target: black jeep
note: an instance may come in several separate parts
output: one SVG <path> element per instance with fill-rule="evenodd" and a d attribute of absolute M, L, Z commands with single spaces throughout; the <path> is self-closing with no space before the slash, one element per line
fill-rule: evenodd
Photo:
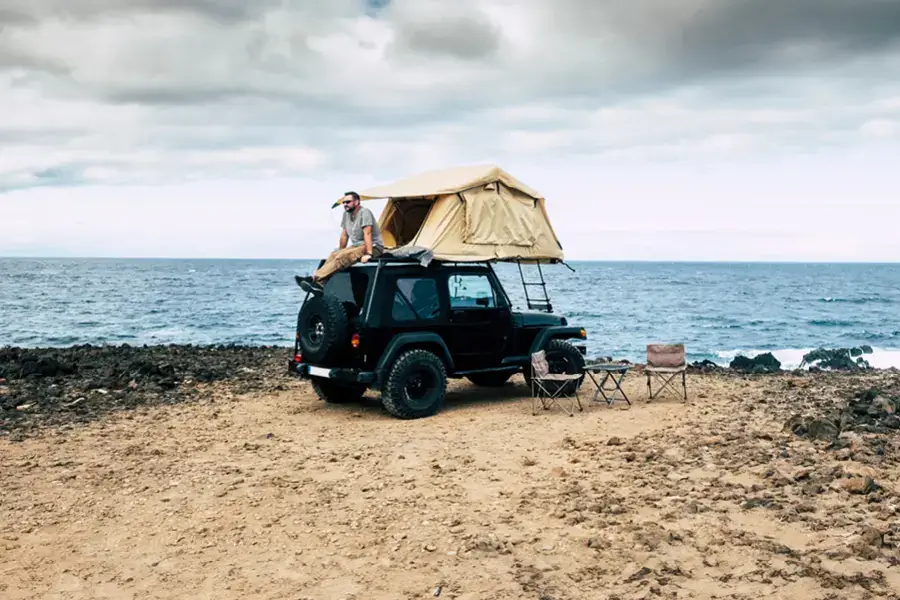
<path fill-rule="evenodd" d="M 500 386 L 520 370 L 529 384 L 531 353 L 545 349 L 552 373 L 580 373 L 584 364 L 584 347 L 571 344 L 568 339 L 586 339 L 585 329 L 568 325 L 566 318 L 540 311 L 516 312 L 490 263 L 446 263 L 432 260 L 426 267 L 413 260 L 383 257 L 364 264 L 357 264 L 333 275 L 325 284 L 323 293 L 307 294 L 298 316 L 294 356 L 289 363 L 289 372 L 309 379 L 321 400 L 334 403 L 359 400 L 368 388 L 380 390 L 383 407 L 397 418 L 421 418 L 437 413 L 443 402 L 448 378 L 466 378 L 480 386 Z M 568 385 L 582 385 L 580 379 Z"/>

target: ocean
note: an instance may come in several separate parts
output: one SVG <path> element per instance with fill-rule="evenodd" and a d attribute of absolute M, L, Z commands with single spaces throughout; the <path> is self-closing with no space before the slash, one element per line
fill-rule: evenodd
<path fill-rule="evenodd" d="M 900 367 L 900 264 L 572 262 L 573 272 L 561 264 L 543 268 L 555 312 L 588 329 L 588 355 L 643 362 L 647 343 L 684 342 L 690 361 L 706 359 L 726 366 L 734 356 L 773 352 L 786 369 L 798 366 L 804 353 L 816 347 L 835 348 L 868 345 L 875 351 L 865 357 L 874 368 Z M 304 294 L 293 281 L 293 274 L 310 274 L 317 261 L 275 260 L 0 258 L 0 344 L 25 347 L 114 344 L 148 345 L 176 343 L 292 346 L 297 313 Z M 524 299 L 517 266 L 505 264 L 496 267 L 513 301 L 521 305 Z M 538 274 L 534 266 L 523 267 L 531 280 Z"/>

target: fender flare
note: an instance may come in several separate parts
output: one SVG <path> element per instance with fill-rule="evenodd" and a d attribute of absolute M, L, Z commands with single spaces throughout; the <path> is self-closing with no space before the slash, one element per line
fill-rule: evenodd
<path fill-rule="evenodd" d="M 415 333 L 406 333 L 395 336 L 387 346 L 375 368 L 375 387 L 380 389 L 385 379 L 386 374 L 392 363 L 403 350 L 411 346 L 431 348 L 445 363 L 448 372 L 454 372 L 455 365 L 448 347 L 442 338 L 435 333 L 425 332 L 417 332 Z"/>
<path fill-rule="evenodd" d="M 529 352 L 532 354 L 545 348 L 546 344 L 552 339 L 587 339 L 587 334 L 585 328 L 566 326 L 554 326 L 545 328 L 539 332 L 533 341 Z"/>

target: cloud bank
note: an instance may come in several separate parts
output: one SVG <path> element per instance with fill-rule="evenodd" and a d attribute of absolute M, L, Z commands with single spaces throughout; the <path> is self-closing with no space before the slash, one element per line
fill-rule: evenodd
<path fill-rule="evenodd" d="M 6 0 L 0 8 L 0 170 L 0 192 L 97 186 L 175 185 L 209 181 L 275 179 L 381 181 L 423 169 L 451 164 L 485 162 L 563 170 L 579 165 L 578 177 L 587 180 L 594 170 L 626 165 L 707 164 L 803 157 L 894 153 L 900 144 L 900 3 L 887 0 L 648 0 L 642 3 L 623 0 L 377 0 Z"/>

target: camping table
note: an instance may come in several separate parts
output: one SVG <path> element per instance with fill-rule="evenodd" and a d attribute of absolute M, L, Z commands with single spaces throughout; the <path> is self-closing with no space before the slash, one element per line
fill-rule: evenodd
<path fill-rule="evenodd" d="M 616 400 L 617 391 L 627 403 L 631 405 L 630 401 L 621 386 L 621 383 L 627 373 L 630 369 L 632 365 L 617 363 L 589 363 L 584 366 L 585 371 L 595 384 L 596 390 L 591 402 L 597 402 L 597 398 L 601 394 L 609 407 Z M 602 374 L 602 379 L 598 384 L 595 374 Z M 613 383 L 612 387 L 606 387 L 609 381 Z M 608 395 L 607 396 L 607 392 L 612 392 Z"/>

